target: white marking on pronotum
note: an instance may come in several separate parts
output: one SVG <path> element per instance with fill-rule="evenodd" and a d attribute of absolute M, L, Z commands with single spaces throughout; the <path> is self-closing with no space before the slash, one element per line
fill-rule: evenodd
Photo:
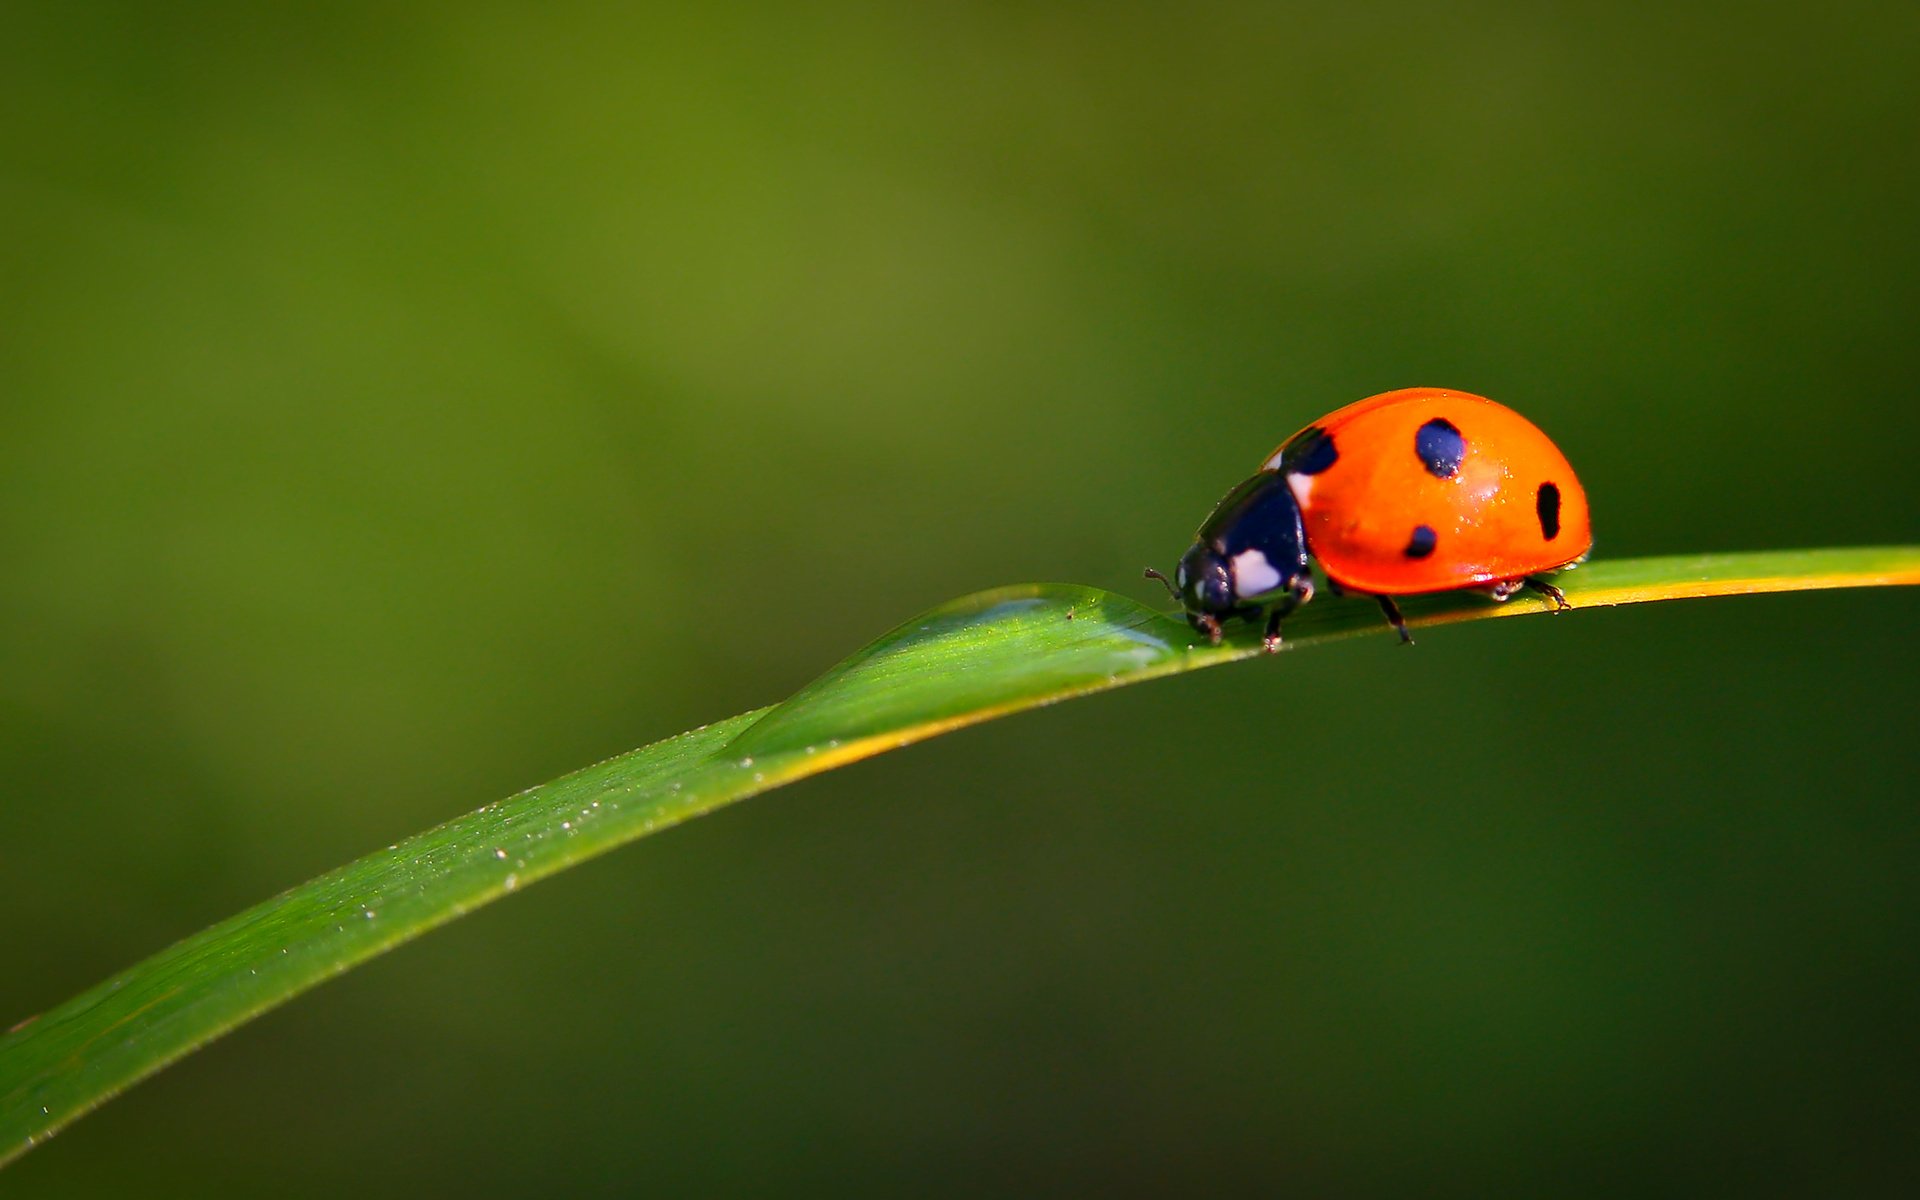
<path fill-rule="evenodd" d="M 1282 463 L 1284 455 L 1284 446 L 1274 452 L 1272 456 L 1264 463 L 1262 469 L 1268 471 L 1277 471 Z"/>
<path fill-rule="evenodd" d="M 1308 505 L 1316 477 L 1311 475 L 1296 472 L 1287 474 L 1286 480 L 1299 506 L 1304 510 Z"/>
<path fill-rule="evenodd" d="M 1247 549 L 1234 557 L 1232 562 L 1236 593 L 1243 597 L 1261 595 L 1274 589 L 1281 583 L 1281 576 L 1261 550 Z"/>

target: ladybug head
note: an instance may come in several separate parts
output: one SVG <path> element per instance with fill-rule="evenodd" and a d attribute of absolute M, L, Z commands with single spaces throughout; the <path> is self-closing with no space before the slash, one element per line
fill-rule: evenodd
<path fill-rule="evenodd" d="M 1231 564 L 1223 554 L 1205 542 L 1196 542 L 1181 559 L 1175 573 L 1176 595 L 1188 612 L 1190 619 L 1197 614 L 1225 617 L 1240 607 Z"/>
<path fill-rule="evenodd" d="M 1181 559 L 1171 580 L 1157 570 L 1147 569 L 1146 576 L 1160 581 L 1184 610 L 1190 625 L 1216 645 L 1221 639 L 1221 621 L 1243 608 L 1237 595 L 1231 562 L 1216 549 L 1202 540 L 1194 544 Z"/>

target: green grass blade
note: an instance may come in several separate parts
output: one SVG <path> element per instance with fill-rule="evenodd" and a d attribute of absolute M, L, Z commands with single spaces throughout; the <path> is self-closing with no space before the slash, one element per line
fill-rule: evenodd
<path fill-rule="evenodd" d="M 120 1091 L 208 1041 L 333 976 L 505 894 L 636 838 L 782 784 L 959 727 L 1061 699 L 1260 654 L 1258 632 L 1243 629 L 1218 648 L 1197 642 L 1183 621 L 1112 593 L 1071 585 L 1022 585 L 971 595 L 931 611 L 874 642 L 783 703 L 667 739 L 490 805 L 301 885 L 179 943 L 0 1038 L 0 1163 L 12 1159 Z M 1920 583 L 1920 546 L 1640 559 L 1591 564 L 1558 580 L 1576 608 L 1753 592 Z M 1287 623 L 1288 649 L 1387 629 L 1373 604 L 1320 599 Z M 1414 598 L 1402 606 L 1414 627 L 1542 611 L 1541 601 L 1523 597 L 1498 606 L 1474 594 Z"/>

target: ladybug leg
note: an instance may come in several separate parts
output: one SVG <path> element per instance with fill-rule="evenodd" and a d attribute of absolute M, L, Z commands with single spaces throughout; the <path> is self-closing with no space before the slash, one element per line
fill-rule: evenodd
<path fill-rule="evenodd" d="M 1560 589 L 1538 577 L 1528 577 L 1523 582 L 1522 586 L 1529 590 L 1540 593 L 1547 599 L 1554 611 L 1566 611 L 1573 607 Z"/>
<path fill-rule="evenodd" d="M 1217 646 L 1222 642 L 1222 630 L 1220 620 L 1212 614 L 1204 613 L 1193 613 L 1189 618 L 1196 630 L 1205 634 L 1212 645 Z"/>
<path fill-rule="evenodd" d="M 1414 641 L 1396 604 L 1390 596 L 1378 595 L 1376 599 L 1388 621 L 1397 631 L 1403 644 L 1412 645 Z"/>
<path fill-rule="evenodd" d="M 1524 585 L 1524 580 L 1503 580 L 1487 586 L 1485 590 L 1494 601 L 1504 602 L 1520 591 Z"/>
<path fill-rule="evenodd" d="M 1281 630 L 1281 621 L 1313 597 L 1314 589 L 1310 579 L 1302 578 L 1297 581 L 1289 592 L 1278 601 L 1268 613 L 1263 646 L 1268 654 L 1278 653 L 1282 645 Z"/>

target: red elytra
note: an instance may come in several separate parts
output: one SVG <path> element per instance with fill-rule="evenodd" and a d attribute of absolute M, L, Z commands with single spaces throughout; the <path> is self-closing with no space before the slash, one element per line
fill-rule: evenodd
<path fill-rule="evenodd" d="M 1504 405 L 1470 393 L 1438 388 L 1411 388 L 1384 393 L 1346 406 L 1298 432 L 1270 456 L 1262 470 L 1284 472 L 1301 509 L 1308 549 L 1328 578 L 1348 590 L 1383 596 L 1416 594 L 1516 581 L 1579 561 L 1591 550 L 1592 536 L 1587 496 L 1563 453 L 1536 425 Z"/>

